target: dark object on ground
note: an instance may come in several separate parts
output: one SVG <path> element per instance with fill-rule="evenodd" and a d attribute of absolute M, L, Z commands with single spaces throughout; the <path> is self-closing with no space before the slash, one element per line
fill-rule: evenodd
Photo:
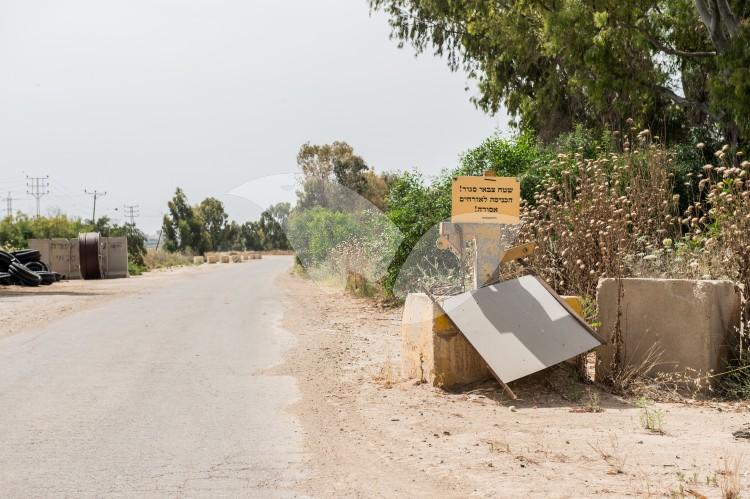
<path fill-rule="evenodd" d="M 84 233 L 79 235 L 79 256 L 81 277 L 86 280 L 91 279 L 101 279 L 102 275 L 100 261 L 101 263 L 100 244 L 100 237 L 99 233 Z"/>
<path fill-rule="evenodd" d="M 31 286 L 39 286 L 42 282 L 42 278 L 38 274 L 31 271 L 22 264 L 18 262 L 12 262 L 9 267 L 9 274 L 22 285 Z"/>
<path fill-rule="evenodd" d="M 48 266 L 43 262 L 39 261 L 33 261 L 25 264 L 28 269 L 34 272 L 48 272 L 49 270 Z"/>
<path fill-rule="evenodd" d="M 19 250 L 12 253 L 15 258 L 21 263 L 26 264 L 32 262 L 40 262 L 41 254 L 38 250 L 28 249 Z"/>
<path fill-rule="evenodd" d="M 7 273 L 9 266 L 11 262 L 16 261 L 16 258 L 11 254 L 7 252 L 0 250 L 0 272 Z"/>
<path fill-rule="evenodd" d="M 746 439 L 750 440 L 750 424 L 746 424 L 742 429 L 734 432 L 733 435 L 736 439 Z"/>
<path fill-rule="evenodd" d="M 39 251 L 31 249 L 23 249 L 11 253 L 0 250 L 0 285 L 19 285 L 30 286 L 49 285 L 59 281 L 65 279 L 65 275 L 55 272 L 49 271 L 48 265 L 40 260 L 41 256 Z"/>
<path fill-rule="evenodd" d="M 56 279 L 55 273 L 46 271 L 35 272 L 41 279 L 41 284 L 44 285 L 50 285 L 56 282 L 57 282 L 57 277 Z"/>

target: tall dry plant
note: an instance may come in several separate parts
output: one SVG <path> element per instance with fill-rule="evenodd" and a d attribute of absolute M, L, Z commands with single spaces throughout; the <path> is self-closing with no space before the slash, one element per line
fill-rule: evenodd
<path fill-rule="evenodd" d="M 652 140 L 649 132 L 643 131 L 636 137 L 637 146 L 632 149 L 627 141 L 623 153 L 611 153 L 595 159 L 586 159 L 580 154 L 561 154 L 550 166 L 558 175 L 548 175 L 543 181 L 541 190 L 534 196 L 534 204 L 525 204 L 522 214 L 523 225 L 521 239 L 525 242 L 535 242 L 538 248 L 531 261 L 531 266 L 561 294 L 573 294 L 594 297 L 599 278 L 633 276 L 638 261 L 668 237 L 673 237 L 681 231 L 677 218 L 679 199 L 672 194 L 674 177 L 666 167 L 671 160 L 669 152 Z"/>
<path fill-rule="evenodd" d="M 739 166 L 735 166 L 734 158 L 730 157 L 729 146 L 725 147 L 716 153 L 716 161 L 703 167 L 703 171 L 690 181 L 695 193 L 688 208 L 683 214 L 682 223 L 689 227 L 689 234 L 697 255 L 703 256 L 702 261 L 711 275 L 724 274 L 742 284 L 746 290 L 750 289 L 750 161 L 738 162 Z M 736 154 L 741 158 L 744 153 L 740 152 Z"/>

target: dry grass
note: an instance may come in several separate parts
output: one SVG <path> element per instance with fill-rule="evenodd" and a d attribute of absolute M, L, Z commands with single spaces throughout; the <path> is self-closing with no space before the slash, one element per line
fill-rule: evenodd
<path fill-rule="evenodd" d="M 146 268 L 153 269 L 193 265 L 193 259 L 192 255 L 187 255 L 179 253 L 168 252 L 163 250 L 149 250 L 144 257 Z"/>
<path fill-rule="evenodd" d="M 488 447 L 490 452 L 494 454 L 497 453 L 511 453 L 511 449 L 509 444 L 507 442 L 495 440 L 487 441 Z"/>
<path fill-rule="evenodd" d="M 624 153 L 603 155 L 597 159 L 586 159 L 580 154 L 560 154 L 551 166 L 553 171 L 560 171 L 560 177 L 549 176 L 543 181 L 541 190 L 535 196 L 535 205 L 524 205 L 522 217 L 524 222 L 521 238 L 524 242 L 536 242 L 537 250 L 532 260 L 533 267 L 560 293 L 593 297 L 599 279 L 603 277 L 620 277 L 633 275 L 632 263 L 626 257 L 648 252 L 676 230 L 674 218 L 678 211 L 678 201 L 671 195 L 674 179 L 663 166 L 669 159 L 668 151 L 643 139 L 638 148 L 631 150 L 627 141 Z"/>
<path fill-rule="evenodd" d="M 600 153 L 596 159 L 584 158 L 581 153 L 560 154 L 553 162 L 532 203 L 523 205 L 520 241 L 537 243 L 537 250 L 527 263 L 561 294 L 594 297 L 599 278 L 648 277 L 730 279 L 750 290 L 750 161 L 743 161 L 742 151 L 733 155 L 726 145 L 699 172 L 686 174 L 684 185 L 679 186 L 683 196 L 676 194 L 672 154 L 645 130 L 639 133 L 632 129 L 622 138 L 622 153 Z M 643 365 L 625 366 L 619 329 L 613 335 L 613 358 L 605 360 L 614 372 L 611 381 L 616 391 L 623 393 L 643 393 L 649 391 L 654 398 L 664 398 L 653 392 L 666 392 L 671 396 L 700 378 L 664 376 L 649 381 L 647 374 L 655 372 L 657 353 L 651 351 Z M 746 299 L 745 324 L 735 343 L 735 367 L 750 366 L 750 308 Z M 727 393 L 750 393 L 750 371 L 734 371 L 740 374 L 728 379 Z"/>
<path fill-rule="evenodd" d="M 385 363 L 381 367 L 379 372 L 374 377 L 375 381 L 387 389 L 391 389 L 399 380 L 398 369 L 392 361 L 390 355 L 388 355 Z"/>
<path fill-rule="evenodd" d="M 609 445 L 605 447 L 597 441 L 595 444 L 587 443 L 590 448 L 610 467 L 609 474 L 624 474 L 627 460 L 627 456 L 623 454 L 619 447 L 619 442 L 617 437 L 615 434 L 611 434 L 609 444 Z"/>
<path fill-rule="evenodd" d="M 727 458 L 723 459 L 723 466 L 719 471 L 718 483 L 722 499 L 740 499 L 742 486 L 741 479 L 741 466 L 742 460 L 739 456 L 732 458 Z"/>

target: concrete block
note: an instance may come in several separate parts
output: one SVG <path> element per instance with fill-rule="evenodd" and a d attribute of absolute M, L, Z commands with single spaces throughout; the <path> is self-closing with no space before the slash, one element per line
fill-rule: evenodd
<path fill-rule="evenodd" d="M 226 254 L 222 254 L 220 257 L 220 262 L 223 263 L 230 263 L 231 261 L 230 255 Z"/>
<path fill-rule="evenodd" d="M 482 358 L 439 307 L 434 304 L 425 293 L 413 293 L 408 295 L 405 303 L 402 322 L 402 352 L 403 374 L 409 378 L 420 379 L 440 387 L 449 388 L 487 379 L 492 376 Z"/>
<path fill-rule="evenodd" d="M 128 262 L 128 253 L 127 238 L 124 236 L 108 237 L 103 238 L 103 277 L 107 279 L 114 278 L 125 278 L 129 277 Z"/>
<path fill-rule="evenodd" d="M 739 288 L 731 281 L 689 280 L 675 279 L 634 279 L 622 279 L 622 294 L 618 301 L 618 279 L 601 279 L 597 291 L 600 326 L 599 332 L 608 342 L 597 351 L 596 380 L 603 380 L 610 374 L 615 352 L 613 341 L 619 313 L 623 344 L 621 354 L 623 364 L 629 366 L 641 365 L 653 345 L 662 353 L 654 372 L 677 373 L 695 370 L 703 373 L 720 371 L 725 367 L 732 343 L 737 337 L 741 311 L 741 298 Z"/>
<path fill-rule="evenodd" d="M 204 257 L 202 256 L 194 256 L 193 259 L 193 264 L 198 265 L 203 264 L 204 262 Z"/>

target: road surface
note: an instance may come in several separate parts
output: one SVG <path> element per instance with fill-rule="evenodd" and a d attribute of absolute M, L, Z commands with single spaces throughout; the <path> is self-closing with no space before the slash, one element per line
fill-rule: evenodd
<path fill-rule="evenodd" d="M 161 285 L 0 340 L 0 495 L 7 497 L 295 497 L 294 485 L 302 476 L 302 429 L 286 410 L 299 397 L 294 377 L 264 375 L 264 370 L 279 363 L 294 337 L 280 327 L 282 312 L 275 278 L 291 267 L 291 257 L 271 257 L 166 280 Z"/>

